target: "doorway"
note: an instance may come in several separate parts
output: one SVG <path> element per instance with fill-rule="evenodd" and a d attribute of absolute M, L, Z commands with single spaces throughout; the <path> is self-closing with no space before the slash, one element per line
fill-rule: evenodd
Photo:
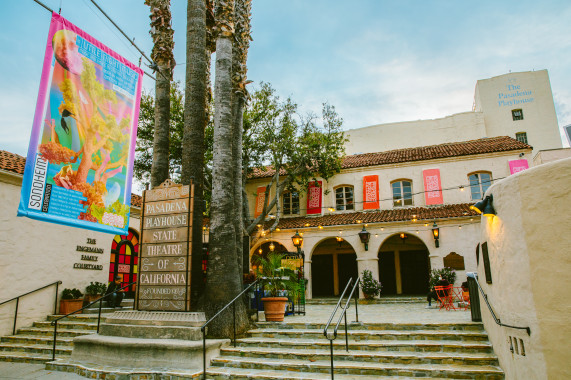
<path fill-rule="evenodd" d="M 311 262 L 312 297 L 332 297 L 339 296 L 345 287 L 351 277 L 355 281 L 358 277 L 357 256 L 351 245 L 344 240 L 339 242 L 334 238 L 330 238 L 323 241 L 317 245 L 313 252 Z"/>

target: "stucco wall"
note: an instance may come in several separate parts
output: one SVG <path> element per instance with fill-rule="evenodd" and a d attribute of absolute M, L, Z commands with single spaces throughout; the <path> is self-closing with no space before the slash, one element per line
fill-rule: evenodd
<path fill-rule="evenodd" d="M 486 306 L 482 304 L 482 315 L 485 326 L 507 379 L 562 379 L 571 378 L 571 367 L 569 363 L 569 354 L 571 302 L 565 294 L 571 287 L 571 260 L 569 256 L 571 244 L 571 159 L 565 159 L 536 167 L 514 175 L 492 186 L 487 193 L 493 194 L 497 215 L 491 219 L 482 218 L 481 242 L 487 242 L 493 283 L 486 283 L 482 259 L 478 269 L 480 282 L 501 321 L 506 324 L 531 327 L 531 336 L 526 335 L 526 331 L 496 326 Z M 524 343 L 525 355 L 510 352 L 509 337 L 516 338 Z"/>
<path fill-rule="evenodd" d="M 114 235 L 64 226 L 16 216 L 21 187 L 13 178 L 9 179 L 0 177 L 0 285 L 0 302 L 59 280 L 63 282 L 59 287 L 60 296 L 63 288 L 77 288 L 84 292 L 86 287 L 91 281 L 108 282 L 111 243 Z M 43 319 L 49 313 L 53 313 L 55 289 L 50 288 L 36 294 L 27 296 L 19 302 L 18 327 L 27 326 L 36 320 Z M 0 306 L 0 335 L 11 334 L 15 302 Z M 99 257 L 97 262 L 81 261 L 82 252 L 75 250 L 78 245 L 87 246 L 87 238 L 96 239 L 96 244 L 90 246 L 104 249 L 102 254 L 88 253 Z M 103 270 L 74 269 L 73 264 L 82 262 L 103 265 Z M 130 217 L 130 227 L 138 231 L 140 222 L 138 218 Z"/>
<path fill-rule="evenodd" d="M 571 148 L 561 148 L 559 149 L 552 149 L 540 151 L 534 156 L 533 161 L 533 166 L 537 166 L 546 163 L 562 159 L 571 157 Z"/>

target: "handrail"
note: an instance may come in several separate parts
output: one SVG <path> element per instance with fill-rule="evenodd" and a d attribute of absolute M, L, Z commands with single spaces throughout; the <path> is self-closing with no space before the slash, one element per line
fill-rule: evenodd
<path fill-rule="evenodd" d="M 57 281 L 41 287 L 23 294 L 15 297 L 11 299 L 4 301 L 0 303 L 0 306 L 6 303 L 16 300 L 16 304 L 14 317 L 13 332 L 13 336 L 16 332 L 17 315 L 18 311 L 19 303 L 19 299 L 25 296 L 38 291 L 54 285 L 56 286 L 54 306 L 54 315 L 57 311 L 57 302 L 58 290 L 59 284 L 62 284 L 62 281 Z"/>
<path fill-rule="evenodd" d="M 468 272 L 466 276 L 472 278 L 475 280 L 478 287 L 495 322 L 497 324 L 500 326 L 518 329 L 526 330 L 529 336 L 531 332 L 530 331 L 530 327 L 520 327 L 501 323 L 501 320 L 497 317 L 490 304 L 487 296 L 482 288 L 479 283 L 477 273 L 473 272 Z"/>
<path fill-rule="evenodd" d="M 340 297 L 338 302 L 329 319 L 324 329 L 324 335 L 330 342 L 331 371 L 331 379 L 334 379 L 333 349 L 333 342 L 337 337 L 337 332 L 342 319 L 344 316 L 345 324 L 346 352 L 350 351 L 349 350 L 348 340 L 347 325 L 347 319 L 346 312 L 355 291 L 355 290 L 359 288 L 360 281 L 361 280 L 357 279 L 348 297 L 346 304 L 342 308 L 343 310 L 338 320 L 331 338 L 328 336 L 327 331 L 344 297 L 346 292 L 353 280 L 354 279 L 350 278 L 345 288 Z M 358 322 L 358 291 L 356 299 L 355 297 L 356 322 Z"/>
<path fill-rule="evenodd" d="M 202 333 L 203 341 L 203 379 L 206 379 L 206 336 L 205 332 L 206 326 L 222 313 L 225 310 L 231 305 L 233 305 L 233 344 L 236 348 L 236 312 L 235 301 L 251 288 L 259 282 L 259 279 L 255 279 L 257 280 L 252 283 L 235 297 L 221 309 L 212 317 L 200 327 Z"/>
<path fill-rule="evenodd" d="M 53 345 L 52 356 L 52 360 L 55 360 L 56 345 L 57 335 L 57 323 L 62 319 L 66 318 L 71 315 L 90 307 L 92 305 L 107 297 L 112 294 L 114 294 L 136 283 L 138 281 L 134 281 L 126 285 L 109 293 L 104 294 L 104 295 L 79 309 L 58 318 L 54 319 L 50 324 L 54 326 Z M 99 305 L 98 316 L 97 333 L 99 333 L 101 315 L 102 303 L 104 302 L 100 302 Z M 135 308 L 135 304 L 133 304 L 133 309 Z"/>

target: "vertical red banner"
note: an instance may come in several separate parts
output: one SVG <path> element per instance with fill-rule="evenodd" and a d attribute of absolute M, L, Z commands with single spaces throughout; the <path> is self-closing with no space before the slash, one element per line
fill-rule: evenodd
<path fill-rule="evenodd" d="M 255 210 L 254 217 L 258 217 L 262 213 L 264 205 L 265 199 L 265 190 L 266 188 L 262 186 L 257 188 L 257 194 L 255 206 Z"/>
<path fill-rule="evenodd" d="M 366 210 L 375 209 L 379 209 L 379 192 L 378 175 L 363 176 L 363 209 Z"/>
<path fill-rule="evenodd" d="M 425 194 L 425 199 L 426 205 L 434 205 L 443 204 L 443 198 L 441 184 L 440 173 L 439 169 L 429 169 L 423 171 L 424 186 Z"/>
<path fill-rule="evenodd" d="M 529 168 L 529 165 L 527 159 L 520 159 L 518 160 L 513 160 L 509 161 L 510 174 L 514 174 L 527 169 Z"/>
<path fill-rule="evenodd" d="M 321 213 L 322 203 L 322 181 L 317 181 L 310 184 L 308 188 L 307 199 L 307 214 L 317 214 Z"/>

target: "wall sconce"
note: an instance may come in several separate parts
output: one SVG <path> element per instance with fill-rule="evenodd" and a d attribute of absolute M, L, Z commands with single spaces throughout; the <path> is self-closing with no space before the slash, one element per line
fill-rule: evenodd
<path fill-rule="evenodd" d="M 471 206 L 469 208 L 485 216 L 492 216 L 496 215 L 496 212 L 493 206 L 493 195 L 491 194 L 487 196 L 482 200 Z"/>
<path fill-rule="evenodd" d="M 439 248 L 439 229 L 436 223 L 437 222 L 434 222 L 432 230 L 432 232 L 435 242 L 435 247 Z"/>
<path fill-rule="evenodd" d="M 358 234 L 361 241 L 364 245 L 365 249 L 365 251 L 368 251 L 368 244 L 370 237 L 370 233 L 366 230 L 365 226 L 363 226 L 362 231 L 361 230 Z"/>
<path fill-rule="evenodd" d="M 261 247 L 260 247 L 258 251 L 260 255 L 264 252 L 263 251 Z"/>
<path fill-rule="evenodd" d="M 275 245 L 274 245 L 273 241 L 272 241 L 269 246 L 270 251 L 273 252 L 275 249 Z"/>
<path fill-rule="evenodd" d="M 402 239 L 403 245 L 408 237 L 405 233 L 401 233 L 400 236 L 400 238 Z"/>
<path fill-rule="evenodd" d="M 339 236 L 336 236 L 336 239 L 339 244 L 340 247 L 343 241 L 343 238 Z"/>
<path fill-rule="evenodd" d="M 303 238 L 299 233 L 297 230 L 296 233 L 291 237 L 293 244 L 297 249 L 298 253 L 300 253 L 301 247 L 303 243 Z"/>

